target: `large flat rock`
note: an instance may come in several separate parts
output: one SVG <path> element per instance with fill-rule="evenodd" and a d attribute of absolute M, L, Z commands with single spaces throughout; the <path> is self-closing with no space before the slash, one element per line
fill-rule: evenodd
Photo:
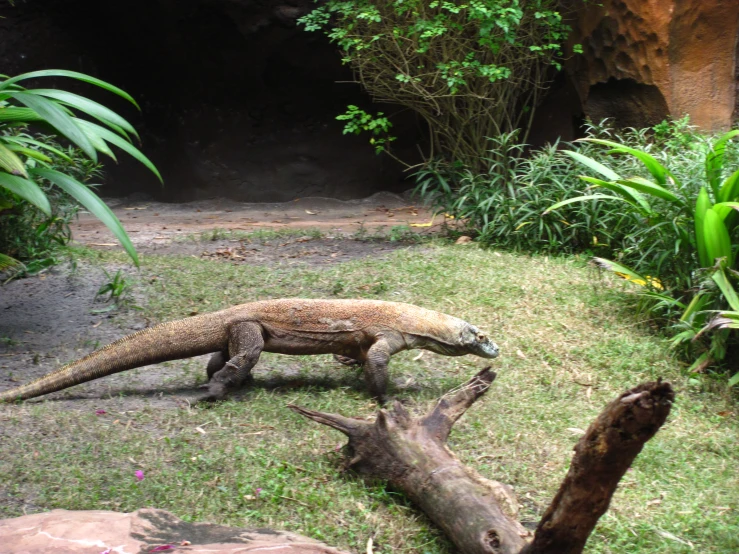
<path fill-rule="evenodd" d="M 175 553 L 196 552 L 215 554 L 266 552 L 273 554 L 342 554 L 342 552 L 314 540 L 287 532 L 258 529 L 249 530 L 205 523 L 188 523 L 163 510 L 141 509 L 131 513 L 120 513 L 108 511 L 75 511 L 59 510 L 0 521 L 0 551 L 15 554 L 45 554 L 52 552 L 59 554 L 140 554 L 152 552 L 171 552 Z"/>

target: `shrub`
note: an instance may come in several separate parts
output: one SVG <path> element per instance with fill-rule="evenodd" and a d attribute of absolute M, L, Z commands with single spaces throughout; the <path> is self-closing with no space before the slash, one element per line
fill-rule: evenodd
<path fill-rule="evenodd" d="M 419 0 L 328 0 L 300 20 L 308 31 L 322 30 L 341 48 L 344 63 L 351 65 L 357 79 L 374 99 L 412 109 L 428 125 L 432 154 L 447 163 L 461 163 L 475 173 L 484 167 L 485 137 L 505 134 L 519 128 L 527 130 L 552 65 L 556 66 L 569 31 L 559 10 L 560 0 L 480 0 L 468 3 Z M 363 115 L 350 109 L 345 118 L 354 120 Z"/>
<path fill-rule="evenodd" d="M 673 326 L 676 331 L 673 342 L 676 346 L 686 345 L 697 357 L 690 370 L 698 371 L 726 358 L 728 348 L 736 348 L 739 341 L 728 333 L 738 327 L 734 315 L 739 309 L 735 283 L 739 278 L 736 260 L 739 240 L 739 168 L 724 177 L 724 168 L 731 139 L 739 135 L 736 129 L 715 140 L 702 140 L 687 150 L 692 172 L 677 172 L 679 157 L 669 158 L 669 168 L 645 149 L 637 149 L 614 141 L 590 138 L 589 142 L 610 148 L 607 153 L 637 159 L 648 173 L 648 178 L 620 172 L 576 151 L 567 151 L 568 155 L 600 176 L 580 176 L 593 188 L 588 193 L 558 202 L 547 211 L 555 211 L 562 207 L 594 200 L 620 206 L 624 213 L 632 214 L 637 225 L 628 235 L 629 241 L 618 262 L 596 257 L 596 263 L 645 288 L 642 296 L 650 303 L 652 312 L 666 312 L 675 319 L 676 311 L 680 314 Z M 716 313 L 722 313 L 716 321 Z M 737 377 L 730 382 L 739 382 Z"/>
<path fill-rule="evenodd" d="M 136 131 L 127 121 L 111 110 L 80 95 L 56 89 L 25 89 L 20 82 L 48 77 L 67 77 L 95 85 L 124 98 L 136 105 L 135 101 L 124 91 L 94 77 L 66 70 L 43 70 L 10 77 L 0 75 L 0 213 L 5 231 L 0 238 L 5 253 L 0 253 L 0 269 L 20 263 L 12 256 L 34 259 L 36 264 L 48 265 L 54 260 L 47 257 L 50 243 L 68 241 L 67 223 L 72 212 L 67 198 L 71 197 L 105 223 L 138 265 L 136 252 L 121 224 L 112 212 L 84 182 L 97 174 L 98 151 L 116 160 L 110 145 L 117 146 L 144 164 L 161 180 L 156 168 L 131 142 L 131 135 L 137 137 Z M 29 124 L 48 127 L 76 147 L 70 150 L 61 147 L 50 136 L 27 132 Z M 99 121 L 102 125 L 77 117 L 78 111 Z"/>

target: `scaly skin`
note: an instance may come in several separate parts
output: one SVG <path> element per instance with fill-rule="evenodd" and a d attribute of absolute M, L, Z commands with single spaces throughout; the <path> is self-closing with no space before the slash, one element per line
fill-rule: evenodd
<path fill-rule="evenodd" d="M 248 303 L 212 313 L 160 324 L 125 337 L 28 384 L 0 393 L 0 402 L 23 400 L 43 395 L 108 375 L 151 364 L 215 352 L 208 365 L 208 393 L 200 400 L 219 400 L 244 385 L 263 351 L 291 355 L 332 354 L 344 364 L 362 364 L 368 388 L 373 397 L 384 404 L 387 385 L 387 367 L 390 356 L 402 350 L 419 348 L 450 356 L 473 354 L 486 358 L 497 358 L 499 348 L 473 325 L 454 317 L 408 304 L 367 300 L 327 300 L 281 299 Z"/>

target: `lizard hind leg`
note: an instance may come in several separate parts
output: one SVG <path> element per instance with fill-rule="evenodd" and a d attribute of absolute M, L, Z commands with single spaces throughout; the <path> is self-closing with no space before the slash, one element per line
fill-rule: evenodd
<path fill-rule="evenodd" d="M 223 368 L 229 359 L 228 351 L 220 351 L 222 352 L 217 352 L 212 355 L 208 363 L 206 369 L 207 375 L 209 382 L 213 377 L 213 375 Z"/>
<path fill-rule="evenodd" d="M 264 346 L 264 340 L 261 326 L 253 322 L 244 322 L 232 326 L 229 331 L 229 359 L 218 368 L 216 364 L 226 358 L 225 353 L 215 353 L 208 365 L 208 372 L 210 376 L 207 395 L 199 398 L 197 402 L 222 400 L 230 393 L 244 386 L 249 380 L 252 369 L 258 361 Z"/>

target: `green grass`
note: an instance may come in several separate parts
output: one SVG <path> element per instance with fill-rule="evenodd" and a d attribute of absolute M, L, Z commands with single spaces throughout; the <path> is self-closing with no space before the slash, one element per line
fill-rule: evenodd
<path fill-rule="evenodd" d="M 587 553 L 666 553 L 695 552 L 739 552 L 739 481 L 737 477 L 739 432 L 735 399 L 716 383 L 689 381 L 663 341 L 628 314 L 628 288 L 611 280 L 601 280 L 578 259 L 535 257 L 496 253 L 471 247 L 433 243 L 397 251 L 384 259 L 367 258 L 325 268 L 235 265 L 186 257 L 144 256 L 140 275 L 130 279 L 134 292 L 148 299 L 143 305 L 147 318 L 165 320 L 258 299 L 277 297 L 364 297 L 413 303 L 462 317 L 490 331 L 504 352 L 492 365 L 500 375 L 487 395 L 458 422 L 449 441 L 454 453 L 486 477 L 512 484 L 522 505 L 521 520 L 537 522 L 565 474 L 577 436 L 618 393 L 647 379 L 666 378 L 676 387 L 677 399 L 667 424 L 645 448 L 623 480 L 610 509 L 588 541 Z M 166 509 L 185 519 L 243 526 L 285 528 L 355 552 L 364 551 L 368 537 L 374 536 L 375 552 L 450 553 L 454 549 L 431 523 L 402 497 L 378 483 L 368 483 L 341 470 L 343 435 L 303 419 L 284 408 L 288 403 L 352 416 L 367 417 L 375 411 L 355 370 L 338 366 L 328 358 L 264 355 L 255 372 L 255 385 L 241 401 L 229 401 L 209 409 L 162 409 L 151 406 L 129 413 L 61 411 L 51 402 L 0 407 L 0 428 L 14 429 L 0 436 L 0 514 L 5 517 L 54 508 L 134 510 L 145 506 Z M 392 358 L 391 376 L 398 384 L 390 391 L 421 409 L 448 390 L 464 382 L 486 362 L 473 357 L 453 358 L 407 351 Z M 205 370 L 186 363 L 171 365 L 173 379 L 197 383 Z M 81 253 L 80 264 L 120 261 L 114 254 Z M 299 374 L 279 378 L 286 364 L 299 365 Z M 134 479 L 136 469 L 146 472 L 143 482 Z"/>

